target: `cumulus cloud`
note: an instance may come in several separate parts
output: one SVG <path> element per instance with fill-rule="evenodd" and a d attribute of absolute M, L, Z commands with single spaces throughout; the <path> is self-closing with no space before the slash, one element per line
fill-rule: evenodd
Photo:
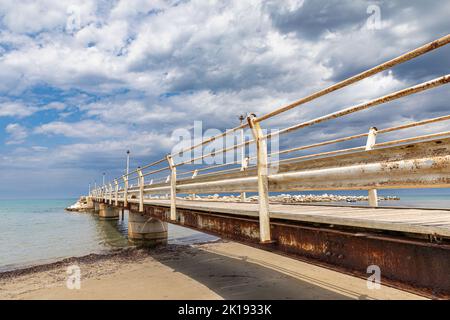
<path fill-rule="evenodd" d="M 30 115 L 37 111 L 37 108 L 33 107 L 26 106 L 25 104 L 18 102 L 7 102 L 1 103 L 0 101 L 0 117 L 15 117 L 22 118 Z"/>
<path fill-rule="evenodd" d="M 110 127 L 98 122 L 90 120 L 86 120 L 72 123 L 59 121 L 51 122 L 40 126 L 35 129 L 34 133 L 38 134 L 53 135 L 61 135 L 72 138 L 87 138 L 94 139 L 116 137 L 122 136 L 126 134 L 126 132 L 123 127 L 115 126 Z"/>
<path fill-rule="evenodd" d="M 24 142 L 28 135 L 27 129 L 19 124 L 17 123 L 11 123 L 6 126 L 5 131 L 9 136 L 6 142 L 7 145 L 11 145 L 20 144 Z"/>

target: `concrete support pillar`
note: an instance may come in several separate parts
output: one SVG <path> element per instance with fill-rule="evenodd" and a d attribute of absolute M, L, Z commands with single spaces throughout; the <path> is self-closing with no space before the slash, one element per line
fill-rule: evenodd
<path fill-rule="evenodd" d="M 100 203 L 97 201 L 95 201 L 94 204 L 94 212 L 98 213 L 100 209 Z"/>
<path fill-rule="evenodd" d="M 100 204 L 99 215 L 100 219 L 109 220 L 115 219 L 119 219 L 119 211 L 118 209 L 103 203 Z"/>
<path fill-rule="evenodd" d="M 128 226 L 128 237 L 131 242 L 138 245 L 147 246 L 152 246 L 160 244 L 167 244 L 167 232 L 168 228 L 167 223 L 151 217 L 147 216 L 143 213 L 129 211 Z"/>
<path fill-rule="evenodd" d="M 87 204 L 87 208 L 93 210 L 94 208 L 94 201 L 92 196 L 90 196 L 86 198 Z"/>

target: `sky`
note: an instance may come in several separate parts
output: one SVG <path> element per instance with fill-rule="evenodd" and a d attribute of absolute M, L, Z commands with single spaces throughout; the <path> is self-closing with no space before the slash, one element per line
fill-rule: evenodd
<path fill-rule="evenodd" d="M 53 198 L 76 197 L 87 192 L 88 184 L 101 181 L 103 171 L 109 178 L 124 173 L 126 150 L 131 150 L 131 168 L 148 163 L 167 154 L 176 143 L 173 134 L 177 129 L 191 129 L 195 121 L 202 121 L 203 129 L 213 128 L 221 130 L 239 125 L 238 115 L 245 113 L 260 115 L 443 36 L 449 32 L 450 1 L 399 0 L 395 1 L 331 0 L 221 1 L 97 0 L 20 1 L 2 0 L 0 4 L 0 198 Z M 444 75 L 450 70 L 450 45 L 281 115 L 263 124 L 266 128 L 282 128 Z M 382 128 L 448 114 L 450 94 L 447 86 L 438 88 L 305 130 L 295 135 L 281 138 L 280 147 L 292 147 L 364 132 L 372 126 Z M 448 130 L 449 122 L 380 137 L 387 140 L 412 134 Z"/>

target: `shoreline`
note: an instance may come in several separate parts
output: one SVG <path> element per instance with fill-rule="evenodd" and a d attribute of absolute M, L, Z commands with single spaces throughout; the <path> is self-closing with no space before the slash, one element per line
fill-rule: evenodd
<path fill-rule="evenodd" d="M 270 252 L 225 240 L 218 241 L 192 245 L 169 245 L 146 249 L 132 247 L 118 250 L 107 254 L 93 254 L 65 259 L 52 263 L 0 273 L 0 299 L 192 299 L 325 299 L 329 300 L 356 299 L 425 299 L 422 297 L 383 285 L 380 290 L 368 290 L 365 280 Z M 70 290 L 66 287 L 67 277 L 67 266 L 77 265 L 81 272 L 81 290 Z"/>
<path fill-rule="evenodd" d="M 192 244 L 169 244 L 165 245 L 162 245 L 150 248 L 141 248 L 131 245 L 126 247 L 106 249 L 104 253 L 90 253 L 85 255 L 62 258 L 55 258 L 43 263 L 32 263 L 24 265 L 19 265 L 15 268 L 8 270 L 2 270 L 0 266 L 0 280 L 7 278 L 12 278 L 18 276 L 31 274 L 39 272 L 43 272 L 77 263 L 95 263 L 110 259 L 114 259 L 135 258 L 136 256 L 143 255 L 157 254 L 163 252 L 180 249 L 192 245 Z M 210 243 L 218 243 L 226 240 L 219 239 L 214 241 L 208 241 L 195 243 L 194 245 L 202 245 Z"/>
<path fill-rule="evenodd" d="M 0 280 L 7 278 L 12 278 L 18 276 L 27 275 L 39 272 L 43 272 L 75 263 L 75 262 L 84 263 L 93 263 L 125 255 L 127 251 L 136 250 L 136 248 L 131 246 L 123 248 L 112 249 L 108 252 L 102 253 L 92 253 L 80 256 L 76 256 L 64 258 L 56 258 L 52 259 L 48 262 L 38 263 L 31 263 L 26 265 L 18 266 L 9 270 L 0 271 Z"/>

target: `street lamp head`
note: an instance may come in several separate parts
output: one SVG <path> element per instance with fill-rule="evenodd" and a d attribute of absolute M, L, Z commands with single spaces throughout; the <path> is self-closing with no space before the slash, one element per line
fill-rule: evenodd
<path fill-rule="evenodd" d="M 126 150 L 128 151 L 125 153 L 130 154 L 130 150 Z"/>

